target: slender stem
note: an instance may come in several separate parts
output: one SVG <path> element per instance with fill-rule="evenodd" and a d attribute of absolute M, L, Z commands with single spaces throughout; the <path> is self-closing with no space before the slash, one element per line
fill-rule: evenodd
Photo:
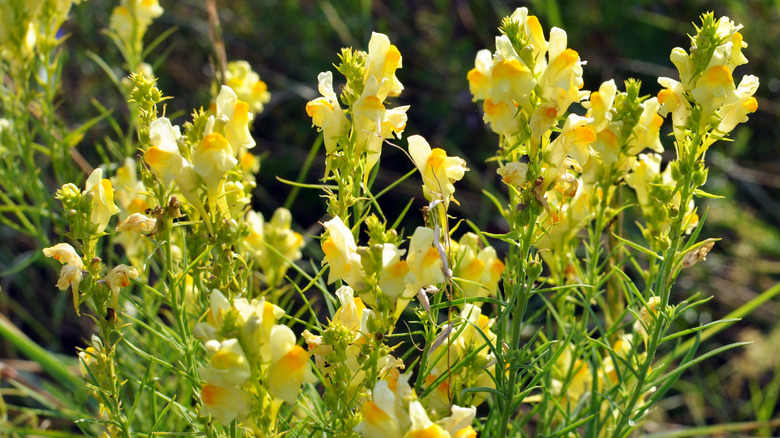
<path fill-rule="evenodd" d="M 529 276 L 529 265 L 536 262 L 533 258 L 533 252 L 531 248 L 531 242 L 535 227 L 535 222 L 531 222 L 526 228 L 523 236 L 519 243 L 520 261 L 518 265 L 519 271 L 516 276 L 516 280 L 512 287 L 512 295 L 509 299 L 513 306 L 509 348 L 509 352 L 516 352 L 520 341 L 524 316 L 530 292 L 536 279 Z M 502 346 L 498 345 L 497 350 L 501 357 L 496 371 L 497 381 L 504 385 L 499 390 L 503 392 L 504 396 L 503 400 L 499 403 L 501 411 L 497 437 L 507 436 L 509 423 L 514 410 L 517 381 L 519 370 L 518 355 L 511 355 L 507 358 L 502 353 Z M 506 370 L 500 368 L 509 364 L 508 376 L 505 381 L 503 377 Z"/>

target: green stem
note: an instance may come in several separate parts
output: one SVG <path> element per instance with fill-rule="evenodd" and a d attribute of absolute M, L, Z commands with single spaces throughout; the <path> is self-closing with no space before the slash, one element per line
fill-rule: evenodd
<path fill-rule="evenodd" d="M 526 229 L 520 244 L 519 251 L 522 258 L 519 264 L 519 272 L 517 272 L 516 281 L 513 286 L 511 301 L 513 306 L 509 348 L 509 352 L 516 352 L 520 341 L 524 316 L 530 292 L 536 279 L 529 275 L 529 265 L 536 262 L 533 258 L 533 252 L 531 248 L 531 242 L 535 227 L 535 220 Z M 504 396 L 499 405 L 501 411 L 497 437 L 507 437 L 509 422 L 514 411 L 517 380 L 521 364 L 518 363 L 519 355 L 511 355 L 508 359 L 501 353 L 502 349 L 499 344 L 497 348 L 500 358 L 497 362 L 496 371 L 496 378 L 499 391 L 503 392 Z M 504 381 L 505 368 L 509 363 L 509 374 Z"/>
<path fill-rule="evenodd" d="M 683 223 L 688 204 L 692 196 L 694 189 L 689 178 L 682 184 L 680 208 L 672 225 L 671 235 L 675 237 L 666 253 L 656 280 L 656 292 L 661 290 L 661 300 L 659 312 L 659 318 L 654 325 L 647 347 L 646 356 L 638 372 L 637 382 L 633 392 L 620 417 L 615 429 L 614 436 L 621 436 L 626 425 L 633 429 L 634 423 L 631 417 L 637 404 L 643 394 L 645 383 L 648 377 L 656 353 L 668 322 L 662 319 L 669 302 L 672 286 L 674 282 L 671 276 L 674 269 L 674 263 L 679 251 L 683 235 Z"/>

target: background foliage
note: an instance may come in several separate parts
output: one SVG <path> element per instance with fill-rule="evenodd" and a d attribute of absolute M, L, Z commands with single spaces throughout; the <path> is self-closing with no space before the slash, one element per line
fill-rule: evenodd
<path fill-rule="evenodd" d="M 677 77 L 668 56 L 670 47 L 689 47 L 685 34 L 703 11 L 712 10 L 745 25 L 743 32 L 750 60 L 740 73 L 760 76 L 759 110 L 731 136 L 735 140 L 710 152 L 708 191 L 727 197 L 712 204 L 702 237 L 723 237 L 705 262 L 685 271 L 676 288 L 677 300 L 696 292 L 715 297 L 707 307 L 689 315 L 691 325 L 722 317 L 776 283 L 780 277 L 780 161 L 777 152 L 780 83 L 776 42 L 780 36 L 780 1 L 723 1 L 681 0 L 617 2 L 595 1 L 533 1 L 529 2 L 445 0 L 390 2 L 364 0 L 337 1 L 253 0 L 218 3 L 228 60 L 245 58 L 267 83 L 274 98 L 255 122 L 253 134 L 263 155 L 253 207 L 267 217 L 285 202 L 291 189 L 275 177 L 296 178 L 317 135 L 304 111 L 305 102 L 317 96 L 316 75 L 331 68 L 335 53 L 343 46 L 365 47 L 372 30 L 386 33 L 404 55 L 404 67 L 397 74 L 407 87 L 399 103 L 411 105 L 406 135 L 423 134 L 431 144 L 466 159 L 471 170 L 458 186 L 460 206 L 453 206 L 453 214 L 470 218 L 484 230 L 502 233 L 505 224 L 479 192 L 496 181 L 495 167 L 485 162 L 495 143 L 495 135 L 483 124 L 479 106 L 472 103 L 465 77 L 479 48 L 491 48 L 500 18 L 523 5 L 539 17 L 546 30 L 555 25 L 567 30 L 570 45 L 585 62 L 585 89 L 594 90 L 606 78 L 643 80 L 643 94 L 658 94 L 657 76 Z M 779 306 L 775 299 L 711 341 L 708 350 L 741 339 L 756 343 L 709 360 L 677 382 L 675 391 L 656 411 L 648 428 L 672 430 L 672 424 L 691 426 L 719 425 L 712 432 L 727 432 L 725 424 L 779 418 L 780 358 L 775 349 L 780 341 Z M 40 253 L 39 242 L 0 227 L 1 314 L 46 349 L 71 357 L 92 331 L 87 318 L 78 319 L 69 305 L 69 296 L 54 289 L 57 270 Z M 178 29 L 152 53 L 160 89 L 174 98 L 166 110 L 171 119 L 209 100 L 212 48 L 208 35 L 205 1 L 160 2 L 166 13 L 146 33 L 151 40 L 171 26 Z M 107 108 L 126 108 L 120 93 L 88 53 L 98 54 L 122 76 L 120 56 L 100 30 L 107 26 L 113 1 L 91 0 L 75 7 L 63 31 L 70 35 L 63 48 L 68 59 L 60 101 L 63 123 L 69 126 L 98 115 L 94 100 Z M 19 378 L 44 387 L 46 382 L 28 358 L 6 343 L 0 346 L 4 380 Z M 317 190 L 300 192 L 289 207 L 300 231 L 317 222 L 325 204 Z M 100 147 L 113 130 L 103 122 L 90 130 L 77 148 L 89 163 L 98 164 Z M 378 186 L 393 182 L 409 167 L 402 152 L 386 148 Z M 406 181 L 383 201 L 383 208 L 402 208 L 404 200 L 420 192 L 416 181 Z M 324 159 L 318 159 L 305 181 L 314 183 L 323 173 Z M 768 433 L 743 425 L 745 435 Z M 426 204 L 422 198 L 413 207 Z"/>

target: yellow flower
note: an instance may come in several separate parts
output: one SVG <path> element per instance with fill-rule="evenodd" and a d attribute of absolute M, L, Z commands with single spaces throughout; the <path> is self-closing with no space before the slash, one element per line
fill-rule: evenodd
<path fill-rule="evenodd" d="M 120 212 L 119 208 L 114 203 L 114 197 L 113 188 L 110 180 L 102 178 L 102 169 L 96 168 L 86 181 L 86 192 L 92 193 L 92 208 L 90 217 L 90 221 L 96 228 L 96 233 L 102 233 L 112 216 Z"/>
<path fill-rule="evenodd" d="M 124 220 L 119 223 L 116 228 L 116 231 L 132 231 L 141 234 L 148 234 L 152 232 L 156 226 L 156 219 L 148 217 L 140 213 L 133 213 Z"/>
<path fill-rule="evenodd" d="M 648 205 L 650 201 L 648 194 L 649 186 L 660 174 L 661 155 L 654 153 L 649 154 L 639 154 L 636 166 L 630 174 L 625 177 L 626 182 L 636 193 L 640 205 Z"/>
<path fill-rule="evenodd" d="M 241 327 L 240 337 L 245 349 L 245 353 L 248 357 L 253 358 L 258 355 L 265 364 L 271 360 L 271 345 L 270 338 L 273 327 L 278 320 L 285 314 L 284 310 L 261 297 L 260 299 L 253 299 L 249 301 L 245 298 L 238 298 L 234 300 L 233 305 L 238 314 L 238 319 L 235 324 Z"/>
<path fill-rule="evenodd" d="M 679 135 L 677 131 L 687 123 L 687 119 L 690 114 L 690 103 L 685 96 L 685 90 L 682 84 L 670 78 L 664 77 L 658 79 L 659 84 L 666 87 L 658 93 L 657 99 L 661 106 L 659 110 L 661 116 L 666 117 L 671 111 L 673 124 L 675 130 L 675 135 Z M 682 140 L 681 136 L 678 141 Z"/>
<path fill-rule="evenodd" d="M 67 290 L 69 286 L 72 289 L 74 308 L 78 316 L 79 313 L 78 307 L 79 301 L 79 297 L 78 290 L 80 282 L 83 278 L 84 265 L 81 258 L 70 244 L 64 243 L 60 243 L 43 250 L 44 256 L 53 258 L 63 264 L 58 281 L 56 285 L 59 290 Z"/>
<path fill-rule="evenodd" d="M 640 105 L 643 110 L 637 123 L 633 129 L 633 135 L 629 142 L 629 147 L 626 152 L 629 155 L 635 155 L 647 148 L 649 148 L 658 153 L 662 153 L 664 149 L 659 136 L 661 126 L 663 122 L 663 118 L 658 114 L 660 105 L 657 99 L 654 97 L 644 101 Z"/>
<path fill-rule="evenodd" d="M 97 361 L 97 353 L 95 347 L 88 347 L 82 351 L 79 351 L 78 355 L 79 359 L 79 369 L 80 373 L 83 377 L 87 377 L 89 374 L 89 369 L 91 365 Z"/>
<path fill-rule="evenodd" d="M 408 284 L 413 281 L 413 276 L 410 272 L 410 268 L 406 260 L 401 260 L 404 251 L 400 249 L 394 244 L 384 243 L 382 253 L 382 268 L 379 277 L 379 286 L 383 295 L 387 296 L 390 300 L 394 304 L 404 293 Z"/>
<path fill-rule="evenodd" d="M 373 77 L 379 85 L 376 95 L 383 102 L 387 96 L 398 96 L 404 88 L 400 81 L 396 78 L 395 71 L 402 66 L 402 57 L 397 47 L 391 44 L 388 37 L 382 33 L 373 32 L 368 47 L 368 56 L 365 81 L 366 82 Z"/>
<path fill-rule="evenodd" d="M 58 289 L 63 291 L 68 289 L 70 287 L 73 293 L 74 303 L 74 307 L 78 315 L 78 290 L 80 282 L 84 276 L 83 268 L 73 265 L 67 264 L 62 266 L 57 285 Z"/>
<path fill-rule="evenodd" d="M 361 299 L 354 296 L 354 290 L 348 286 L 343 286 L 336 291 L 336 295 L 340 301 L 341 305 L 334 315 L 333 322 L 337 322 L 341 324 L 345 327 L 353 331 L 357 331 L 361 328 L 362 313 L 366 308 Z"/>
<path fill-rule="evenodd" d="M 243 391 L 233 387 L 224 387 L 211 384 L 205 384 L 201 390 L 200 396 L 202 403 L 201 411 L 202 415 L 213 415 L 223 426 L 227 426 L 236 418 L 247 414 L 249 410 L 249 396 Z"/>
<path fill-rule="evenodd" d="M 590 365 L 586 362 L 573 356 L 573 345 L 569 344 L 565 348 L 564 352 L 559 356 L 553 368 L 553 375 L 554 375 L 552 392 L 557 395 L 562 396 L 564 404 L 570 403 L 575 406 L 582 396 L 589 392 L 592 388 L 593 377 Z M 566 386 L 564 389 L 564 382 Z"/>
<path fill-rule="evenodd" d="M 721 121 L 716 129 L 719 133 L 724 135 L 730 132 L 735 128 L 737 124 L 746 122 L 748 119 L 747 115 L 756 111 L 758 106 L 754 95 L 759 85 L 759 81 L 757 77 L 750 75 L 743 77 L 735 93 L 736 98 L 727 101 L 719 111 Z"/>
<path fill-rule="evenodd" d="M 270 93 L 268 92 L 266 83 L 262 81 L 257 73 L 253 71 L 250 65 L 246 60 L 228 62 L 225 80 L 226 85 L 232 89 L 240 100 L 247 102 L 250 111 L 256 114 L 262 112 L 265 104 L 270 101 Z"/>
<path fill-rule="evenodd" d="M 694 85 L 692 82 L 695 72 L 693 61 L 684 49 L 678 47 L 673 49 L 670 56 L 670 59 L 677 69 L 679 74 L 680 80 L 685 90 L 691 90 Z"/>
<path fill-rule="evenodd" d="M 419 288 L 444 282 L 444 276 L 442 272 L 442 261 L 438 251 L 433 245 L 434 237 L 434 230 L 426 227 L 418 227 L 415 231 L 410 240 L 409 251 L 407 258 L 407 262 L 410 270 L 413 274 L 415 279 L 413 283 L 408 283 L 406 289 L 411 294 L 416 294 Z"/>
<path fill-rule="evenodd" d="M 71 265 L 81 269 L 85 268 L 81 258 L 70 244 L 66 243 L 60 243 L 51 247 L 43 249 L 43 252 L 46 257 L 53 258 L 61 263 L 65 265 Z"/>
<path fill-rule="evenodd" d="M 706 125 L 715 110 L 719 108 L 726 101 L 732 101 L 736 99 L 735 88 L 732 75 L 727 66 L 723 65 L 714 65 L 706 70 L 697 82 L 695 87 L 691 92 L 696 102 L 702 105 L 702 111 L 700 129 Z"/>
<path fill-rule="evenodd" d="M 192 152 L 193 168 L 197 174 L 201 176 L 206 184 L 210 211 L 215 212 L 218 201 L 223 214 L 229 214 L 226 202 L 223 195 L 223 184 L 226 173 L 235 167 L 238 163 L 228 142 L 225 137 L 217 133 L 213 133 L 205 136 L 199 144 Z"/>
<path fill-rule="evenodd" d="M 405 438 L 450 438 L 450 435 L 440 426 L 429 419 L 425 410 L 420 402 L 416 400 L 409 403 L 409 415 L 411 423 L 411 428 L 402 436 Z"/>
<path fill-rule="evenodd" d="M 421 175 L 423 180 L 423 190 L 427 200 L 442 199 L 446 207 L 455 190 L 453 182 L 460 180 L 468 169 L 464 160 L 458 157 L 448 157 L 445 151 L 439 148 L 432 149 L 424 138 L 418 135 L 414 135 L 408 138 L 410 156 Z"/>
<path fill-rule="evenodd" d="M 323 138 L 327 153 L 331 154 L 336 151 L 338 139 L 346 135 L 349 129 L 349 123 L 344 112 L 340 107 L 337 96 L 333 90 L 333 80 L 331 72 L 323 72 L 318 75 L 318 88 L 323 97 L 319 97 L 307 103 L 306 108 L 306 112 L 312 119 L 313 124 L 319 128 L 323 133 Z"/>
<path fill-rule="evenodd" d="M 264 238 L 265 221 L 262 214 L 250 209 L 245 216 L 245 222 L 249 227 L 249 234 L 244 238 L 243 243 L 250 254 L 256 258 L 260 258 L 265 251 Z"/>
<path fill-rule="evenodd" d="M 591 126 L 586 124 L 591 120 L 571 113 L 565 123 L 559 136 L 545 147 L 545 161 L 551 166 L 546 169 L 543 188 L 546 192 L 557 183 L 563 183 L 576 190 L 576 183 L 572 183 L 573 176 L 568 173 L 569 168 L 577 169 L 585 164 L 594 153 L 590 145 L 596 141 L 596 135 Z M 573 196 L 572 192 L 566 196 Z"/>
<path fill-rule="evenodd" d="M 535 109 L 530 121 L 531 139 L 532 150 L 537 150 L 542 141 L 549 138 L 549 134 L 548 129 L 557 123 L 559 110 L 558 104 L 554 101 L 549 101 L 544 103 Z"/>
<path fill-rule="evenodd" d="M 239 100 L 235 92 L 229 86 L 222 86 L 216 101 L 216 116 L 213 122 L 207 123 L 206 134 L 211 134 L 215 130 L 220 133 L 224 132 L 224 137 L 230 145 L 232 149 L 232 156 L 235 158 L 243 149 L 253 148 L 256 144 L 249 131 L 249 126 L 254 116 L 249 111 L 249 106 L 246 102 Z M 220 127 L 215 129 L 215 125 Z"/>
<path fill-rule="evenodd" d="M 167 188 L 170 183 L 179 176 L 182 171 L 183 166 L 187 164 L 185 159 L 180 154 L 177 144 L 177 140 L 180 136 L 177 125 L 175 129 L 168 119 L 164 117 L 154 120 L 149 127 L 149 134 L 152 145 L 144 154 L 144 161 L 147 163 L 154 174 L 163 184 Z"/>
<path fill-rule="evenodd" d="M 548 50 L 548 44 L 544 37 L 544 33 L 540 23 L 537 17 L 532 15 L 529 16 L 527 8 L 522 7 L 516 9 L 509 18 L 510 20 L 518 23 L 523 30 L 524 34 L 529 40 L 529 46 L 532 51 L 532 58 L 535 64 L 535 74 L 541 72 L 546 66 L 545 60 L 543 56 Z"/>
<path fill-rule="evenodd" d="M 476 434 L 471 425 L 476 416 L 476 408 L 473 406 L 467 408 L 456 405 L 453 405 L 451 409 L 451 415 L 436 422 L 454 438 L 476 438 Z"/>
<path fill-rule="evenodd" d="M 137 41 L 142 38 L 147 28 L 151 23 L 153 19 L 162 15 L 163 11 L 159 4 L 158 0 L 123 0 L 120 6 L 115 7 L 110 18 L 109 28 L 115 32 L 126 45 L 132 47 L 133 43 L 132 39 L 134 31 Z"/>
<path fill-rule="evenodd" d="M 105 280 L 109 287 L 115 294 L 119 292 L 119 289 L 130 285 L 130 280 L 138 277 L 140 275 L 135 268 L 124 264 L 121 264 L 116 266 L 106 275 Z"/>
<path fill-rule="evenodd" d="M 366 153 L 366 169 L 364 173 L 364 183 L 370 171 L 379 159 L 384 138 L 390 138 L 394 132 L 399 138 L 405 127 L 407 119 L 406 112 L 410 106 L 403 106 L 388 110 L 384 106 L 383 101 L 378 94 L 381 88 L 373 76 L 368 79 L 360 98 L 353 105 L 352 109 L 354 120 L 356 144 L 356 157 Z"/>
<path fill-rule="evenodd" d="M 475 234 L 470 232 L 460 238 L 457 252 L 454 276 L 471 281 L 459 283 L 466 297 L 481 297 L 494 296 L 496 292 L 498 283 L 504 270 L 504 263 L 497 258 L 496 252 L 493 247 L 478 248 L 479 237 Z"/>
<path fill-rule="evenodd" d="M 301 258 L 300 250 L 304 242 L 303 236 L 291 229 L 291 214 L 286 208 L 279 208 L 274 213 L 270 221 L 266 223 L 261 215 L 253 211 L 247 213 L 246 222 L 250 227 L 250 233 L 244 240 L 244 244 L 251 256 L 256 259 L 265 276 L 268 283 L 274 285 L 281 280 L 291 263 Z M 268 250 L 269 246 L 274 249 Z"/>
<path fill-rule="evenodd" d="M 223 188 L 223 195 L 228 209 L 229 217 L 234 218 L 240 217 L 252 200 L 249 195 L 251 194 L 251 190 L 240 181 L 225 181 Z"/>
<path fill-rule="evenodd" d="M 329 271 L 328 284 L 331 284 L 338 279 L 342 279 L 355 289 L 357 285 L 362 285 L 362 278 L 363 274 L 359 256 L 353 235 L 343 222 L 340 217 L 336 216 L 335 218 L 323 224 L 329 236 L 322 242 L 322 248 L 325 255 L 325 261 L 329 266 Z M 358 290 L 363 289 L 358 286 Z"/>
<path fill-rule="evenodd" d="M 589 109 L 585 116 L 594 120 L 591 123 L 595 131 L 600 131 L 606 128 L 608 124 L 612 121 L 612 115 L 611 111 L 617 92 L 617 88 L 614 80 L 610 80 L 601 84 L 598 91 L 591 92 L 588 101 L 583 102 L 583 106 Z"/>
<path fill-rule="evenodd" d="M 606 166 L 615 163 L 621 158 L 621 149 L 617 133 L 620 133 L 621 124 L 620 122 L 610 123 L 610 124 L 596 134 L 596 139 L 592 145 L 593 150 L 597 152 L 602 162 Z"/>
<path fill-rule="evenodd" d="M 526 183 L 526 177 L 528 170 L 528 163 L 510 162 L 499 168 L 497 172 L 502 178 L 502 180 L 505 184 L 514 186 L 519 188 Z"/>
<path fill-rule="evenodd" d="M 495 101 L 491 98 L 486 98 L 483 103 L 483 121 L 490 125 L 491 129 L 498 134 L 511 137 L 519 131 L 519 126 L 520 120 L 516 117 L 518 113 L 514 104 L 503 101 Z"/>
<path fill-rule="evenodd" d="M 469 83 L 469 88 L 473 97 L 472 101 L 484 100 L 488 98 L 492 84 L 491 80 L 493 65 L 493 60 L 491 52 L 486 49 L 482 49 L 477 54 L 475 60 L 475 67 L 467 73 L 467 79 Z"/>
<path fill-rule="evenodd" d="M 476 438 L 477 436 L 476 432 L 473 428 L 473 427 L 469 425 L 465 428 L 456 431 L 456 432 L 453 436 L 453 438 Z"/>
<path fill-rule="evenodd" d="M 272 329 L 270 338 L 272 357 L 268 372 L 268 389 L 272 396 L 288 403 L 294 403 L 297 399 L 300 388 L 304 381 L 313 381 L 314 377 L 311 372 L 308 353 L 300 346 L 296 345 L 295 335 L 289 327 L 282 325 L 276 325 Z"/>
<path fill-rule="evenodd" d="M 131 40 L 134 26 L 133 21 L 133 16 L 130 10 L 125 6 L 121 5 L 115 7 L 113 10 L 109 20 L 109 29 L 113 30 L 119 37 L 123 41 L 127 44 Z"/>
<path fill-rule="evenodd" d="M 375 386 L 372 392 L 372 399 L 362 404 L 359 408 L 364 419 L 353 430 L 360 433 L 365 437 L 386 438 L 396 438 L 401 437 L 402 432 L 405 428 L 405 423 L 408 423 L 408 417 L 400 407 L 401 401 L 397 399 L 396 392 L 390 386 L 387 380 L 380 380 Z M 404 384 L 400 381 L 395 383 L 395 389 Z"/>
<path fill-rule="evenodd" d="M 502 35 L 496 38 L 496 59 L 491 72 L 491 81 L 493 85 L 489 93 L 492 101 L 514 102 L 526 109 L 530 109 L 528 99 L 536 84 L 536 80 L 533 73 L 520 58 L 506 35 Z"/>
<path fill-rule="evenodd" d="M 549 63 L 547 67 L 539 81 L 542 96 L 545 100 L 557 102 L 559 116 L 565 113 L 571 103 L 578 102 L 589 94 L 579 90 L 583 87 L 582 73 L 582 63 L 577 52 L 572 49 L 566 48 L 566 33 L 561 29 L 553 28 L 550 33 L 550 40 L 548 48 L 548 55 Z"/>
<path fill-rule="evenodd" d="M 251 372 L 249 363 L 237 339 L 232 338 L 221 342 L 214 340 L 206 342 L 205 347 L 210 356 L 208 367 L 198 369 L 199 377 L 210 384 L 224 387 L 239 386 L 243 385 L 250 376 Z"/>
<path fill-rule="evenodd" d="M 118 206 L 126 213 L 141 213 L 151 206 L 146 200 L 146 189 L 142 181 L 138 180 L 136 170 L 138 165 L 134 159 L 130 158 L 126 158 L 123 165 L 116 169 L 115 175 L 112 179 L 112 184 L 116 188 L 115 195 L 115 200 Z"/>

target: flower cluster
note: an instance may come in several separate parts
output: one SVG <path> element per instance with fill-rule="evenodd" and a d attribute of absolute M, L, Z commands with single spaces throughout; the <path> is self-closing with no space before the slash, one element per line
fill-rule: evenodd
<path fill-rule="evenodd" d="M 384 315 L 392 314 L 397 316 L 417 293 L 420 287 L 432 285 L 443 280 L 441 272 L 441 260 L 433 245 L 433 230 L 420 226 L 410 240 L 409 254 L 405 261 L 400 258 L 406 253 L 392 240 L 386 242 L 378 241 L 371 242 L 365 247 L 358 247 L 351 231 L 339 216 L 323 224 L 327 234 L 322 243 L 324 258 L 323 263 L 327 263 L 329 267 L 328 283 L 331 284 L 338 280 L 343 281 L 359 294 L 364 302 Z"/>
<path fill-rule="evenodd" d="M 451 406 L 451 415 L 434 423 L 430 418 L 408 382 L 412 375 L 408 373 L 395 377 L 390 377 L 379 381 L 373 388 L 371 400 L 367 401 L 359 407 L 364 420 L 353 429 L 366 437 L 388 438 L 407 437 L 429 437 L 442 438 L 477 437 L 471 425 L 476 415 L 475 407 L 463 408 L 456 405 Z"/>
<path fill-rule="evenodd" d="M 79 285 L 90 273 L 75 249 L 69 243 L 60 243 L 43 250 L 44 255 L 62 263 L 62 267 L 57 285 L 60 290 L 72 289 L 74 308 L 78 314 L 80 301 Z M 111 292 L 106 294 L 109 298 L 109 304 L 115 309 L 118 304 L 118 296 L 120 289 L 130 285 L 130 280 L 137 278 L 139 274 L 136 268 L 123 264 L 119 264 L 110 270 L 99 282 Z"/>
<path fill-rule="evenodd" d="M 757 111 L 757 103 L 753 95 L 758 88 L 759 82 L 757 77 L 750 75 L 743 77 L 738 87 L 734 83 L 733 74 L 736 67 L 748 62 L 741 49 L 748 47 L 739 31 L 742 27 L 724 16 L 716 21 L 711 13 L 702 16 L 702 24 L 693 38 L 690 54 L 681 48 L 674 48 L 671 54 L 671 60 L 678 70 L 680 81 L 665 77 L 659 78 L 659 83 L 666 88 L 658 94 L 658 101 L 663 104 L 662 115 L 672 114 L 674 129 L 678 147 L 686 144 L 686 137 L 704 134 L 709 129 L 714 130 L 697 153 L 703 154 L 711 143 L 732 131 L 737 124 L 747 121 L 747 114 Z"/>
<path fill-rule="evenodd" d="M 253 71 L 248 62 L 242 60 L 229 62 L 226 70 L 225 85 L 234 90 L 240 100 L 247 102 L 250 112 L 257 114 L 262 112 L 265 104 L 269 102 L 271 97 L 266 83 L 260 79 L 259 75 Z"/>
<path fill-rule="evenodd" d="M 306 107 L 307 114 L 311 117 L 315 126 L 322 130 L 329 164 L 343 160 L 351 167 L 355 167 L 365 153 L 363 180 L 367 180 L 369 173 L 379 160 L 383 141 L 395 135 L 400 137 L 406 126 L 408 106 L 386 108 L 386 98 L 400 95 L 403 86 L 394 73 L 402 66 L 402 57 L 396 46 L 392 45 L 386 35 L 374 32 L 370 40 L 367 53 L 345 49 L 341 56 L 341 63 L 337 68 L 348 80 L 342 91 L 342 102 L 348 107 L 343 110 L 333 87 L 333 76 L 331 72 L 321 72 L 318 77 L 318 87 L 322 96 L 310 101 Z"/>
<path fill-rule="evenodd" d="M 513 143 L 530 134 L 532 142 L 540 142 L 546 130 L 564 114 L 572 103 L 580 101 L 588 95 L 582 89 L 582 63 L 577 52 L 567 47 L 567 34 L 560 28 L 551 28 L 549 41 L 545 39 L 542 28 L 537 17 L 529 15 L 526 8 L 519 8 L 510 16 L 504 19 L 501 29 L 502 35 L 496 38 L 496 51 L 480 50 L 476 56 L 475 68 L 468 72 L 467 78 L 474 101 L 483 100 L 484 119 L 496 133 L 503 135 Z"/>
<path fill-rule="evenodd" d="M 244 206 L 249 202 L 245 198 L 245 188 L 235 176 L 228 181 L 228 173 L 238 166 L 249 149 L 256 145 L 249 131 L 252 117 L 247 103 L 238 99 L 234 91 L 227 86 L 223 86 L 217 98 L 215 113 L 210 115 L 199 114 L 186 136 L 182 136 L 180 128 L 175 126 L 165 117 L 158 118 L 149 125 L 149 146 L 142 157 L 164 189 L 168 190 L 172 182 L 188 202 L 194 206 L 206 221 L 219 215 L 228 220 L 236 210 L 235 205 Z M 202 185 L 206 188 L 207 204 L 202 203 L 199 192 Z M 228 190 L 240 192 L 229 195 Z M 243 173 L 238 172 L 236 177 L 241 178 Z M 235 199 L 229 206 L 228 199 Z"/>
<path fill-rule="evenodd" d="M 360 297 L 354 297 L 354 291 L 348 286 L 342 286 L 336 293 L 340 306 L 327 326 L 322 331 L 320 335 L 315 335 L 307 330 L 302 334 L 320 372 L 326 389 L 326 403 L 336 408 L 334 413 L 344 425 L 343 429 L 349 429 L 357 423 L 356 413 L 349 405 L 345 405 L 345 400 L 365 401 L 365 395 L 378 379 L 396 377 L 404 366 L 403 361 L 394 357 L 388 347 L 377 341 L 373 334 L 376 324 L 374 311 L 366 308 Z"/>
<path fill-rule="evenodd" d="M 225 426 L 236 418 L 245 419 L 250 413 L 266 420 L 262 423 L 273 430 L 276 413 L 282 402 L 293 403 L 297 400 L 300 388 L 304 381 L 311 381 L 315 378 L 311 373 L 308 353 L 296 343 L 296 337 L 290 328 L 276 322 L 285 315 L 283 310 L 262 298 L 249 301 L 244 298 L 236 298 L 231 302 L 219 291 L 215 289 L 210 294 L 210 306 L 205 322 L 198 323 L 194 329 L 195 335 L 203 342 L 209 357 L 207 366 L 199 369 L 199 376 L 206 382 L 201 389 L 202 413 L 213 416 Z"/>

